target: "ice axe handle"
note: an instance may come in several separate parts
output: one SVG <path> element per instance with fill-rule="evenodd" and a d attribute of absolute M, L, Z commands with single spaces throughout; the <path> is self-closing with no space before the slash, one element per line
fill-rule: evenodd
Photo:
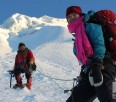
<path fill-rule="evenodd" d="M 8 71 L 11 76 L 10 77 L 10 89 L 12 84 L 12 79 L 14 72 L 13 70 L 10 70 Z"/>

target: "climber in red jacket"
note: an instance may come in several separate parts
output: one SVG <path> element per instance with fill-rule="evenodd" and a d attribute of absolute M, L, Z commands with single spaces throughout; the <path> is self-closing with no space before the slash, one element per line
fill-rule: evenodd
<path fill-rule="evenodd" d="M 32 51 L 27 48 L 24 43 L 20 42 L 22 43 L 19 43 L 17 54 L 15 60 L 14 71 L 15 79 L 16 77 L 16 82 L 17 82 L 13 88 L 23 88 L 25 86 L 29 89 L 31 90 L 32 84 L 32 76 L 33 66 L 35 63 L 35 59 L 33 54 Z M 20 75 L 21 73 L 25 73 L 26 79 L 27 79 L 27 83 L 25 85 L 22 83 L 22 79 Z"/>

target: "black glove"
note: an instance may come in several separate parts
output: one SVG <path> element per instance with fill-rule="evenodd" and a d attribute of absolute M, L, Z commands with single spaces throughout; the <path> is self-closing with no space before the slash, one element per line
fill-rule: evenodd
<path fill-rule="evenodd" d="M 87 64 L 86 66 L 82 66 L 81 69 L 80 76 L 83 78 L 87 76 L 89 71 L 89 68 Z"/>
<path fill-rule="evenodd" d="M 33 68 L 31 63 L 29 66 L 29 73 L 31 74 L 33 72 Z"/>
<path fill-rule="evenodd" d="M 82 82 L 81 81 L 86 79 L 87 77 L 88 79 L 88 74 L 90 69 L 88 65 L 84 65 L 81 67 L 81 71 L 79 76 L 77 76 L 77 77 L 78 82 Z"/>
<path fill-rule="evenodd" d="M 9 70 L 6 72 L 9 72 L 9 74 L 14 74 L 14 70 Z"/>
<path fill-rule="evenodd" d="M 90 69 L 91 69 L 89 73 L 89 80 L 91 85 L 96 87 L 102 85 L 103 81 L 103 76 L 101 70 L 104 69 L 103 62 L 103 60 L 99 59 L 95 59 L 91 61 L 90 64 Z"/>

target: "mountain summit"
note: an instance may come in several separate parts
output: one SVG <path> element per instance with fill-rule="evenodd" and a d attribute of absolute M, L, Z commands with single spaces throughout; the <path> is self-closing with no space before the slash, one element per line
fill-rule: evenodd
<path fill-rule="evenodd" d="M 52 26 L 66 26 L 66 20 L 64 19 L 60 19 L 47 16 L 44 16 L 39 18 L 31 17 L 17 13 L 13 15 L 8 19 L 1 25 L 4 29 L 9 29 L 11 31 L 16 33 L 23 29 L 35 27 L 40 27 L 48 25 L 47 26 L 49 25 Z"/>

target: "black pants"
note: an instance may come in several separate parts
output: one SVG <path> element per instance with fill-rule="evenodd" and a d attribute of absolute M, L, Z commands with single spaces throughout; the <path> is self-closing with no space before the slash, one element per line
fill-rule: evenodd
<path fill-rule="evenodd" d="M 28 71 L 25 71 L 19 68 L 16 68 L 14 71 L 14 73 L 15 77 L 20 74 L 23 73 L 25 73 L 25 75 L 27 79 L 31 77 L 32 75 L 33 74 Z"/>
<path fill-rule="evenodd" d="M 112 99 L 112 83 L 114 80 L 116 76 L 116 69 L 113 65 L 110 59 L 109 58 L 105 58 L 104 61 L 104 68 L 106 68 L 102 71 L 103 77 L 103 83 L 102 85 L 98 87 L 94 87 L 90 85 L 89 81 L 88 76 L 81 81 L 80 81 L 78 85 L 74 87 L 71 95 L 67 100 L 66 102 L 93 102 L 93 101 L 97 96 L 100 102 L 116 102 L 116 99 Z"/>

